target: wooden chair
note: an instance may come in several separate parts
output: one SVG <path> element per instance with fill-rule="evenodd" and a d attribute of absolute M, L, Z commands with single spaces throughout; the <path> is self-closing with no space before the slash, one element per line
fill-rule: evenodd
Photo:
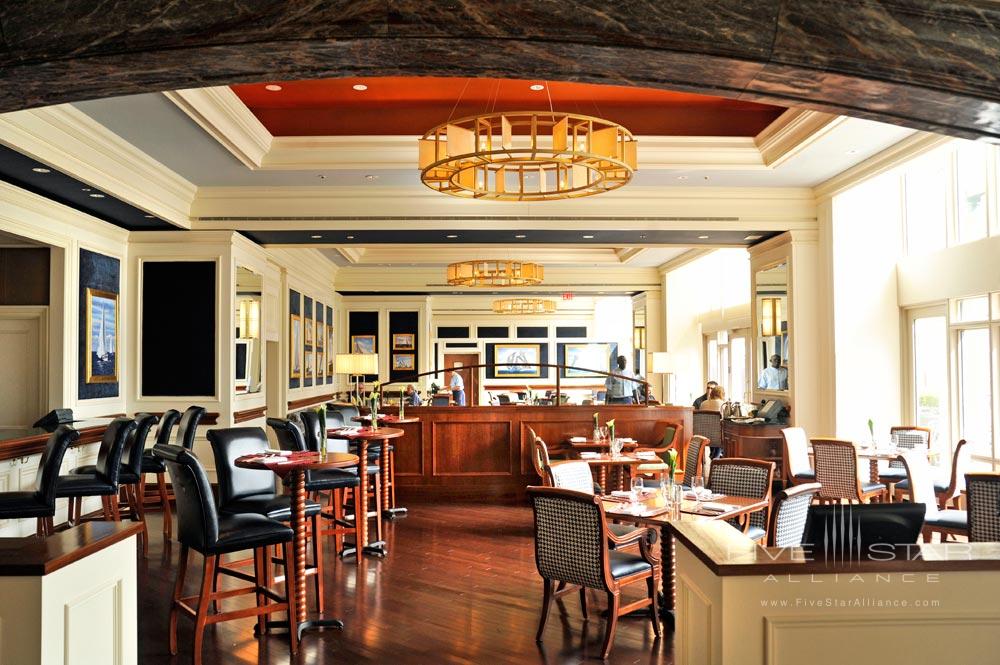
<path fill-rule="evenodd" d="M 817 498 L 824 503 L 837 503 L 844 500 L 852 502 L 865 503 L 873 499 L 885 496 L 886 488 L 884 484 L 861 480 L 859 476 L 857 451 L 852 442 L 832 439 L 814 438 L 812 442 L 816 479 L 822 486 Z"/>
<path fill-rule="evenodd" d="M 965 488 L 965 477 L 970 455 L 966 440 L 962 439 L 957 444 L 954 452 L 950 472 L 947 476 L 931 471 L 933 485 L 937 500 L 938 507 L 942 510 L 946 509 L 953 500 L 961 500 L 962 492 Z M 909 494 L 909 479 L 904 479 L 894 484 L 894 499 Z M 955 505 L 954 508 L 962 508 L 962 505 Z"/>
<path fill-rule="evenodd" d="M 965 480 L 967 496 L 969 535 L 969 542 L 1000 542 L 1000 473 L 972 473 L 965 476 Z"/>
<path fill-rule="evenodd" d="M 775 462 L 744 458 L 721 458 L 713 462 L 706 487 L 714 493 L 728 495 L 770 500 L 775 468 Z M 730 524 L 741 531 L 753 540 L 760 541 L 766 537 L 770 511 L 769 507 L 750 514 L 728 520 Z"/>
<path fill-rule="evenodd" d="M 722 454 L 723 450 L 721 427 L 721 421 L 722 417 L 721 412 L 709 410 L 697 409 L 693 411 L 693 426 L 692 431 L 694 435 L 702 436 L 708 440 L 708 444 L 713 450 L 713 457 L 717 457 Z"/>
<path fill-rule="evenodd" d="M 664 462 L 654 462 L 646 464 L 641 464 L 635 467 L 635 472 L 644 476 L 656 476 L 660 485 L 669 471 L 669 465 L 665 454 L 671 449 L 676 449 L 680 456 L 680 449 L 679 445 L 683 440 L 683 425 L 675 421 L 667 420 L 659 420 L 654 425 L 654 438 L 657 445 L 646 447 L 639 447 L 636 451 L 652 451 Z"/>
<path fill-rule="evenodd" d="M 688 445 L 685 457 L 684 472 L 682 482 L 683 487 L 690 488 L 694 477 L 703 475 L 703 466 L 705 458 L 705 451 L 709 441 L 704 436 L 694 435 Z"/>
<path fill-rule="evenodd" d="M 808 449 L 809 441 L 805 430 L 800 427 L 791 427 L 782 429 L 783 447 L 783 475 L 786 482 L 790 485 L 796 485 L 806 483 L 814 483 L 816 479 L 816 473 L 809 461 Z"/>
<path fill-rule="evenodd" d="M 929 448 L 931 436 L 931 430 L 925 427 L 915 426 L 892 426 L 890 430 L 890 436 L 896 447 L 901 452 L 922 446 Z M 879 478 L 880 482 L 887 485 L 892 493 L 892 485 L 906 479 L 907 475 L 906 468 L 901 460 L 891 460 L 887 468 L 880 471 Z"/>
<path fill-rule="evenodd" d="M 778 493 L 772 506 L 771 517 L 768 529 L 767 545 L 779 547 L 797 547 L 801 545 L 808 515 L 808 511 L 813 499 L 820 489 L 820 484 L 814 482 L 801 484 L 786 488 Z"/>
<path fill-rule="evenodd" d="M 922 531 L 925 542 L 931 542 L 934 533 L 939 533 L 943 542 L 947 535 L 955 535 L 968 536 L 969 532 L 968 513 L 964 510 L 939 510 L 937 503 L 937 497 L 934 490 L 931 470 L 924 451 L 912 450 L 899 455 L 908 479 L 910 502 L 925 504 L 925 516 Z"/>
<path fill-rule="evenodd" d="M 536 567 L 543 580 L 543 604 L 536 639 L 541 644 L 557 581 L 580 586 L 580 595 L 584 618 L 588 617 L 586 592 L 588 588 L 606 592 L 608 600 L 608 620 L 601 656 L 606 660 L 610 653 L 619 617 L 639 609 L 649 608 L 653 630 L 658 638 L 661 634 L 657 603 L 657 591 L 660 585 L 660 563 L 649 544 L 649 528 L 635 528 L 627 539 L 619 539 L 609 531 L 602 502 L 599 497 L 560 488 L 528 487 L 528 493 L 533 506 Z M 622 606 L 622 588 L 641 582 L 646 582 L 647 597 Z M 637 542 L 641 551 L 638 555 L 609 549 L 609 541 L 621 545 Z"/>
<path fill-rule="evenodd" d="M 528 429 L 532 439 L 532 462 L 534 470 L 540 476 L 543 486 L 552 486 L 552 480 L 550 470 L 550 459 L 547 447 L 544 441 L 539 437 L 535 435 L 533 430 L 529 427 Z"/>

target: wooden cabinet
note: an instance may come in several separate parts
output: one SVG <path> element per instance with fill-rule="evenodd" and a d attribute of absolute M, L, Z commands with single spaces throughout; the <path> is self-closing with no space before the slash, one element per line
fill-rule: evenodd
<path fill-rule="evenodd" d="M 762 424 L 748 424 L 722 420 L 722 437 L 725 457 L 742 457 L 772 461 L 776 464 L 775 475 L 775 480 L 781 480 L 785 477 L 783 465 L 783 440 L 781 432 L 788 425 Z"/>

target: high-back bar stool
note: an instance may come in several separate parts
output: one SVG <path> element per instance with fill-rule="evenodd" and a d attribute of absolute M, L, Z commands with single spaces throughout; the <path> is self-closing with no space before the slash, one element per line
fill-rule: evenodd
<path fill-rule="evenodd" d="M 138 491 L 140 500 L 144 502 L 145 496 L 146 474 L 152 474 L 156 475 L 159 505 L 163 512 L 163 533 L 165 541 L 172 538 L 172 520 L 171 509 L 166 484 L 166 474 L 167 470 L 164 462 L 153 454 L 152 448 L 143 451 L 141 466 L 141 476 Z M 180 412 L 175 409 L 169 409 L 160 418 L 155 445 L 166 445 L 170 444 L 173 431 L 181 416 Z"/>
<path fill-rule="evenodd" d="M 55 512 L 56 496 L 55 492 L 56 482 L 66 450 L 79 439 L 79 432 L 67 425 L 60 425 L 50 436 L 41 457 L 37 470 L 33 490 L 0 493 L 0 519 L 24 519 L 33 518 L 37 520 L 36 533 L 43 536 L 53 533 L 53 519 Z"/>
<path fill-rule="evenodd" d="M 121 461 L 125 446 L 136 426 L 135 421 L 129 418 L 116 418 L 108 426 L 103 436 L 93 473 L 71 473 L 57 477 L 55 492 L 57 498 L 70 498 L 68 521 L 72 524 L 78 523 L 81 518 L 82 501 L 84 497 L 98 496 L 102 498 L 104 518 L 120 521 L 118 502 L 119 481 L 121 469 Z"/>

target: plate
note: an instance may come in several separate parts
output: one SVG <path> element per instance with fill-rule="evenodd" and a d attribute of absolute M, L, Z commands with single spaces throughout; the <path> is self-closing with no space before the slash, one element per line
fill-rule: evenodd
<path fill-rule="evenodd" d="M 568 439 L 572 443 L 582 443 L 587 441 L 588 440 L 584 437 L 580 436 L 575 436 Z"/>
<path fill-rule="evenodd" d="M 616 490 L 611 492 L 611 496 L 621 498 L 631 498 L 631 491 Z"/>

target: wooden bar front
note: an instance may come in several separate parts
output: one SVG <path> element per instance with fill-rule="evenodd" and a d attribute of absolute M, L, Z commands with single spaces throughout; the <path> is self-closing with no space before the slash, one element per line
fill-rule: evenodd
<path fill-rule="evenodd" d="M 403 437 L 395 440 L 395 476 L 401 503 L 444 499 L 478 501 L 488 498 L 514 501 L 526 498 L 526 486 L 540 483 L 531 463 L 531 442 L 527 428 L 531 427 L 548 445 L 552 458 L 572 456 L 566 441 L 571 436 L 590 437 L 593 427 L 593 413 L 598 412 L 602 426 L 610 419 L 616 420 L 618 436 L 634 438 L 643 445 L 653 444 L 657 422 L 663 420 L 679 422 L 684 426 L 682 453 L 690 437 L 692 426 L 692 408 L 676 406 L 565 406 L 406 407 L 405 414 L 421 419 L 418 423 L 398 425 L 406 432 Z"/>

